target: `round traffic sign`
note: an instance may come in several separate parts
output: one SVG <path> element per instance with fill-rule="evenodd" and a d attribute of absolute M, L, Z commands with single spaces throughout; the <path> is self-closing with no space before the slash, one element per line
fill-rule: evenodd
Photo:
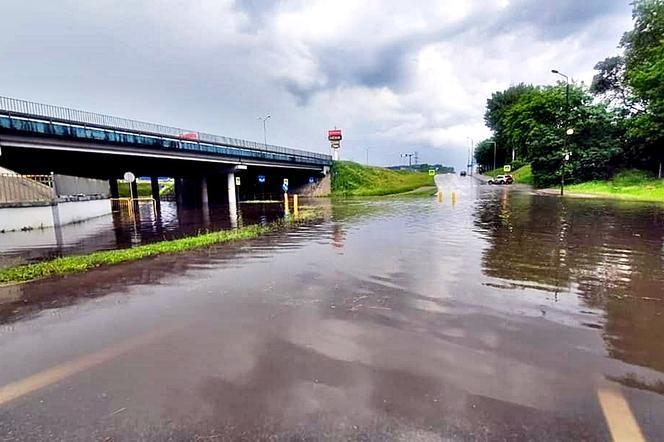
<path fill-rule="evenodd" d="M 131 172 L 126 172 L 123 177 L 125 182 L 130 183 L 134 182 L 136 178 L 135 179 L 135 175 Z"/>

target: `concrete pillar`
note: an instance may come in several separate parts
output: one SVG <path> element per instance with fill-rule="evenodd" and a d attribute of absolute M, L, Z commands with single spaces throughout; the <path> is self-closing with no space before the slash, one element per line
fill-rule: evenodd
<path fill-rule="evenodd" d="M 238 217 L 237 206 L 236 191 L 235 180 L 235 176 L 234 172 L 229 172 L 227 178 L 228 195 L 230 223 L 233 228 L 237 228 Z"/>
<path fill-rule="evenodd" d="M 116 178 L 111 178 L 110 180 L 109 178 L 110 194 L 111 198 L 119 198 L 119 192 L 118 183 Z"/>
<path fill-rule="evenodd" d="M 178 208 L 182 208 L 184 205 L 184 186 L 183 179 L 179 177 L 175 177 L 177 178 L 174 178 L 174 189 L 176 197 L 176 200 Z"/>
<path fill-rule="evenodd" d="M 206 177 L 202 177 L 201 180 L 201 202 L 203 207 L 208 207 L 209 202 L 208 191 L 208 182 Z"/>
<path fill-rule="evenodd" d="M 160 209 L 160 189 L 158 179 L 158 177 L 154 176 L 152 177 L 151 178 L 151 189 L 152 197 L 155 201 L 157 210 L 159 211 Z"/>

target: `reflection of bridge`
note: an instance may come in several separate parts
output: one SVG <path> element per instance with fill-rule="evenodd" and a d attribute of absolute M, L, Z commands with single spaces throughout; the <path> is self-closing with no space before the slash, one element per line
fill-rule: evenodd
<path fill-rule="evenodd" d="M 323 154 L 219 136 L 59 107 L 0 97 L 0 165 L 23 173 L 42 174 L 53 172 L 77 176 L 108 179 L 111 185 L 111 194 L 117 197 L 117 180 L 127 171 L 132 171 L 136 176 L 152 176 L 153 197 L 159 198 L 157 176 L 176 177 L 176 195 L 179 202 L 204 203 L 213 200 L 234 204 L 237 193 L 241 199 L 260 194 L 278 194 L 284 178 L 289 179 L 291 188 L 314 187 L 322 181 L 331 163 L 331 157 Z M 241 187 L 236 189 L 236 174 L 241 177 Z M 257 176 L 266 176 L 260 183 Z"/>

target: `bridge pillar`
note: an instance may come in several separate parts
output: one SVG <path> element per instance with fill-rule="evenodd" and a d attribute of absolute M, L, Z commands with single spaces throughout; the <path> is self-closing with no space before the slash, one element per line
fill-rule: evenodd
<path fill-rule="evenodd" d="M 160 211 L 160 190 L 159 186 L 158 177 L 154 176 L 152 177 L 151 178 L 151 188 L 152 198 L 155 200 L 157 211 Z"/>
<path fill-rule="evenodd" d="M 202 177 L 201 180 L 201 201 L 203 208 L 208 207 L 209 202 L 208 189 L 208 182 L 207 177 Z"/>
<path fill-rule="evenodd" d="M 119 190 L 118 183 L 116 178 L 111 178 L 110 180 L 109 178 L 110 193 L 110 197 L 113 198 L 119 198 Z"/>
<path fill-rule="evenodd" d="M 174 177 L 174 190 L 176 198 L 176 201 L 178 209 L 181 209 L 184 205 L 184 188 L 183 178 L 178 177 Z"/>

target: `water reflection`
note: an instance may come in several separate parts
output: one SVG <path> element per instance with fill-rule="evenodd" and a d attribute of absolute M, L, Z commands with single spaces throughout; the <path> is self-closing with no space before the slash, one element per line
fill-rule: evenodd
<path fill-rule="evenodd" d="M 161 210 L 155 213 L 149 205 L 139 205 L 135 218 L 130 218 L 123 212 L 57 228 L 39 229 L 27 232 L 10 232 L 0 233 L 0 268 L 55 257 L 101 250 L 131 247 L 142 244 L 167 239 L 173 239 L 201 232 L 235 228 L 251 224 L 266 224 L 283 216 L 283 207 L 278 204 L 241 204 L 239 209 L 234 207 L 231 211 L 227 206 L 211 206 L 204 209 L 198 208 L 181 208 L 174 202 L 162 201 Z"/>
<path fill-rule="evenodd" d="M 561 199 L 537 196 L 529 193 L 509 192 L 496 199 L 491 196 L 478 200 L 474 223 L 477 231 L 484 235 L 488 244 L 482 255 L 482 265 L 485 275 L 510 281 L 520 286 L 534 287 L 553 293 L 557 300 L 561 296 L 578 296 L 586 307 L 604 310 L 604 326 L 592 323 L 585 325 L 603 328 L 603 335 L 609 355 L 623 361 L 664 371 L 664 209 L 661 205 L 599 200 Z"/>

